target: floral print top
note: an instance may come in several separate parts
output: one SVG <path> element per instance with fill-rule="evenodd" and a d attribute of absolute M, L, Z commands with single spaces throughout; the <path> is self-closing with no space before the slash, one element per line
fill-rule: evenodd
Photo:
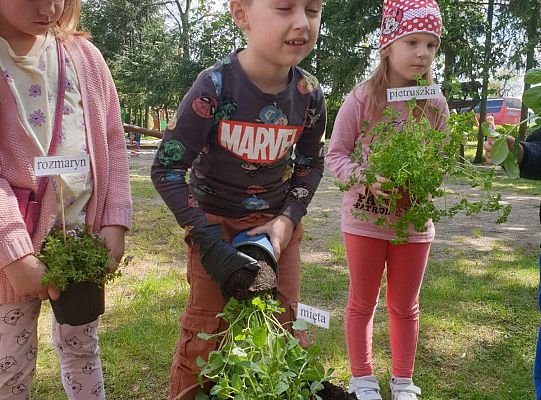
<path fill-rule="evenodd" d="M 29 54 L 21 57 L 15 54 L 6 40 L 0 37 L 0 79 L 6 79 L 16 101 L 20 121 L 43 155 L 47 155 L 52 136 L 55 114 L 58 80 L 58 59 L 55 40 L 53 34 L 48 34 L 42 46 L 31 50 Z M 76 71 L 67 51 L 64 51 L 65 73 L 66 84 L 61 135 L 55 155 L 76 155 L 88 153 L 82 100 Z M 70 226 L 85 223 L 85 210 L 92 191 L 92 180 L 90 172 L 86 173 L 66 174 L 61 176 L 62 188 L 62 200 L 57 177 L 51 177 L 57 196 L 57 219 L 60 224 L 61 207 L 60 203 L 64 202 L 66 224 Z"/>

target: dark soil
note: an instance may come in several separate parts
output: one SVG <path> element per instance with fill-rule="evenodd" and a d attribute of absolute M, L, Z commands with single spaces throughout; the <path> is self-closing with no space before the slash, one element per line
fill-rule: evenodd
<path fill-rule="evenodd" d="M 356 396 L 354 394 L 350 394 L 344 389 L 338 386 L 337 386 L 330 382 L 324 382 L 322 383 L 326 387 L 317 394 L 323 399 L 321 400 L 356 400 Z"/>
<path fill-rule="evenodd" d="M 354 394 L 350 394 L 345 390 L 341 387 L 337 386 L 330 382 L 323 382 L 324 388 L 316 394 L 321 397 L 322 400 L 358 400 Z M 215 397 L 211 397 L 211 399 L 215 399 Z"/>
<path fill-rule="evenodd" d="M 259 261 L 260 269 L 253 282 L 248 289 L 250 291 L 256 293 L 273 289 L 277 287 L 277 279 L 276 275 L 274 271 L 270 265 L 263 261 Z"/>
<path fill-rule="evenodd" d="M 260 269 L 256 272 L 245 269 L 242 269 L 233 274 L 228 283 L 228 285 L 232 290 L 231 295 L 239 300 L 248 300 L 263 292 L 274 291 L 277 287 L 277 278 L 271 266 L 263 261 L 259 261 Z"/>

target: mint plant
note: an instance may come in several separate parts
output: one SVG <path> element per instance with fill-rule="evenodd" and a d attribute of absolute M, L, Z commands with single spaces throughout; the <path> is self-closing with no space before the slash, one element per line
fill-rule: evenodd
<path fill-rule="evenodd" d="M 364 169 L 361 179 L 353 175 L 346 184 L 340 185 L 341 190 L 348 190 L 358 182 L 368 187 L 375 183 L 378 175 L 390 179 L 381 188 L 390 194 L 389 199 L 379 198 L 375 199 L 377 205 L 387 205 L 389 212 L 376 218 L 375 225 L 392 228 L 396 234 L 395 244 L 407 242 L 409 236 L 408 229 L 411 225 L 418 232 L 424 231 L 426 223 L 431 219 L 436 223 L 443 217 L 452 217 L 461 210 L 469 215 L 485 211 L 502 211 L 496 222 L 504 222 L 511 210 L 510 206 L 502 206 L 500 202 L 501 196 L 491 193 L 492 172 L 481 173 L 470 163 L 460 156 L 460 145 L 466 144 L 467 134 L 473 124 L 467 115 L 451 115 L 448 132 L 440 132 L 432 127 L 426 115 L 430 103 L 424 102 L 422 108 L 414 99 L 407 102 L 409 113 L 403 127 L 399 130 L 393 123 L 401 114 L 389 108 L 383 111 L 384 120 L 377 123 L 370 132 L 366 132 L 367 122 L 361 127 L 361 134 L 368 134 L 374 136 L 374 140 L 368 145 L 369 149 L 364 149 L 361 142 L 350 157 L 360 164 L 364 163 L 363 154 L 368 153 L 368 166 Z M 479 187 L 485 192 L 476 202 L 463 197 L 454 205 L 439 207 L 433 200 L 446 194 L 443 185 L 446 178 L 461 181 L 464 177 L 472 187 Z M 408 204 L 395 222 L 391 222 L 389 215 L 395 215 L 400 204 Z M 360 219 L 368 220 L 368 212 L 364 210 L 352 210 L 353 214 Z M 415 114 L 421 116 L 416 119 Z"/>
<path fill-rule="evenodd" d="M 42 285 L 55 285 L 62 293 L 70 283 L 77 283 L 87 281 L 103 285 L 121 275 L 120 270 L 110 271 L 108 267 L 109 259 L 108 250 L 98 236 L 90 232 L 83 225 L 83 229 L 76 227 L 72 230 L 67 231 L 65 241 L 61 230 L 52 230 L 46 238 L 43 247 L 37 257 L 47 268 L 41 279 Z M 124 259 L 124 265 L 129 261 L 129 257 Z"/>
<path fill-rule="evenodd" d="M 220 342 L 217 350 L 210 353 L 207 362 L 200 357 L 196 361 L 201 370 L 199 377 L 200 384 L 206 379 L 215 382 L 209 395 L 198 393 L 196 400 L 214 399 L 259 400 L 293 399 L 298 400 L 321 399 L 316 393 L 324 388 L 322 382 L 330 380 L 333 370 L 326 370 L 318 360 L 320 350 L 315 345 L 307 350 L 302 348 L 294 337 L 276 319 L 275 314 L 285 311 L 279 307 L 279 302 L 267 294 L 245 301 L 241 301 L 231 298 L 218 317 L 222 317 L 230 325 L 225 331 L 217 334 L 199 333 L 199 337 L 206 340 L 216 340 Z M 303 321 L 296 321 L 293 325 L 294 329 L 304 329 L 307 324 Z"/>
<path fill-rule="evenodd" d="M 511 125 L 503 125 L 500 132 L 496 132 L 489 130 L 487 122 L 482 122 L 481 127 L 484 135 L 495 139 L 491 151 L 491 159 L 493 164 L 502 166 L 510 179 L 515 179 L 519 177 L 520 172 L 518 164 L 519 142 L 518 137 L 518 128 L 521 124 L 530 120 L 529 118 L 524 121 Z M 523 103 L 536 114 L 533 118 L 537 119 L 537 125 L 532 128 L 532 131 L 541 127 L 541 86 L 534 86 L 525 91 L 523 95 Z M 524 82 L 532 85 L 541 84 L 541 69 L 531 69 L 526 72 Z M 511 136 L 515 139 L 513 150 L 510 152 L 506 137 Z"/>

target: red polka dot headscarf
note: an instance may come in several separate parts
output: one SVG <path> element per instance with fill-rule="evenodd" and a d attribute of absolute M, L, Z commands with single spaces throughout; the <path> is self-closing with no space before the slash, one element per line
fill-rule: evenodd
<path fill-rule="evenodd" d="M 439 45 L 442 27 L 442 23 L 440 11 L 437 3 L 432 0 L 384 0 L 383 9 L 383 14 L 379 44 L 380 51 L 387 46 L 396 40 L 404 36 L 414 33 L 427 33 L 432 34 L 437 37 Z"/>

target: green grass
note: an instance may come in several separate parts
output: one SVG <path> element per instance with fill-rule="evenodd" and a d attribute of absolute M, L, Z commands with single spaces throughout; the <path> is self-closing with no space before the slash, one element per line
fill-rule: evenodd
<path fill-rule="evenodd" d="M 536 250 L 515 249 L 511 254 L 496 248 L 488 253 L 449 252 L 444 262 L 430 259 L 421 293 L 420 333 L 415 375 L 416 382 L 423 390 L 423 400 L 528 400 L 533 398 L 532 366 L 539 315 L 536 304 L 538 275 Z M 142 177 L 133 177 L 134 223 L 127 240 L 127 253 L 135 257 L 123 276 L 107 287 L 107 310 L 100 322 L 100 339 L 108 400 L 153 400 L 166 398 L 170 365 L 178 334 L 178 319 L 187 299 L 188 289 L 185 274 L 183 233 L 166 207 L 152 195 L 153 188 L 149 180 Z M 311 329 L 311 335 L 321 348 L 324 364 L 335 369 L 335 383 L 345 385 L 349 379 L 349 367 L 343 327 L 349 277 L 344 249 L 339 232 L 325 232 L 324 246 L 330 257 L 324 261 L 303 264 L 301 289 L 303 302 L 331 312 L 330 329 Z M 40 318 L 38 367 L 32 393 L 35 400 L 65 400 L 59 377 L 58 359 L 50 341 L 50 307 L 45 303 Z M 384 399 L 389 400 L 390 354 L 385 296 L 381 296 L 375 319 L 374 336 L 374 373 L 379 377 Z M 323 233 L 311 219 L 327 218 L 324 213 L 306 216 L 307 237 L 319 236 Z M 481 232 L 473 228 L 470 236 L 476 237 Z"/>

